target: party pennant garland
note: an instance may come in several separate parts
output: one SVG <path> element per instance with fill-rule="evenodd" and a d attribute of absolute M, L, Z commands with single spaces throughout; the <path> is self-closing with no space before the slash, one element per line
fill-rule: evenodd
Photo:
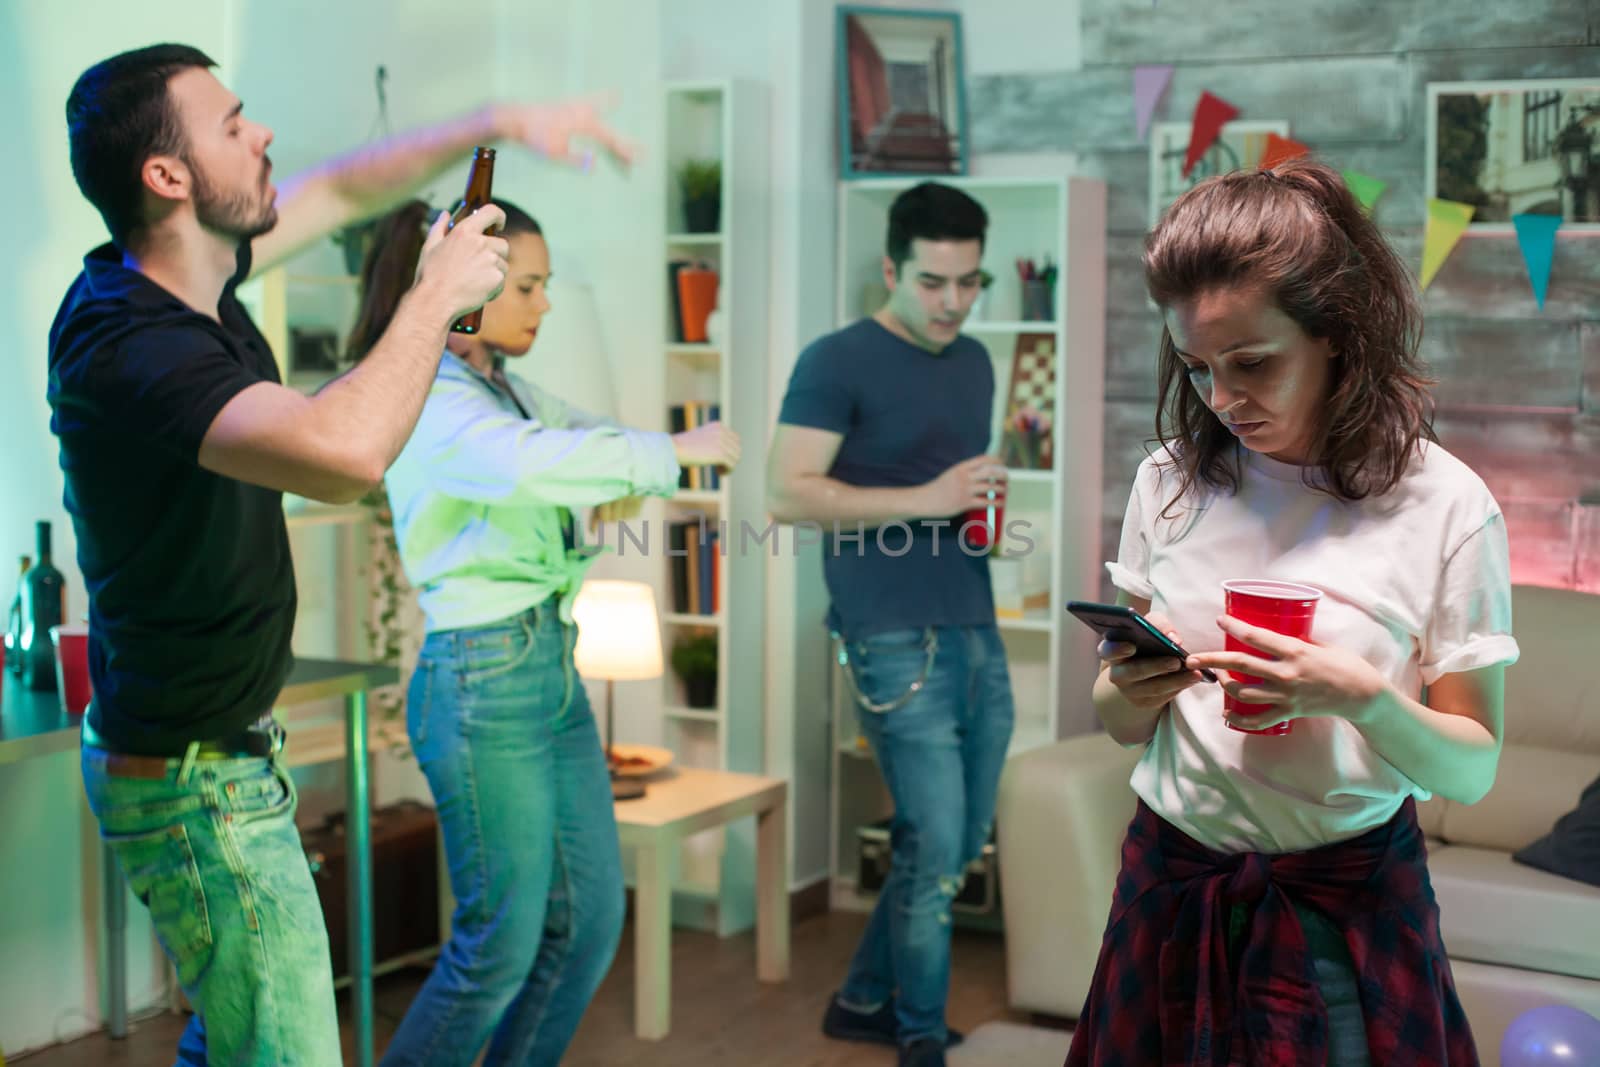
<path fill-rule="evenodd" d="M 1342 175 L 1347 186 L 1365 211 L 1369 214 L 1388 183 L 1369 175 L 1357 171 L 1343 170 Z"/>
<path fill-rule="evenodd" d="M 1529 279 L 1538 307 L 1542 310 L 1545 303 L 1555 244 L 1556 233 L 1563 220 L 1559 215 L 1519 214 L 1512 218 L 1521 251 L 1528 271 Z"/>
<path fill-rule="evenodd" d="M 1207 91 L 1202 91 L 1196 105 L 1191 126 L 1191 135 L 1182 172 L 1182 177 L 1187 178 L 1194 166 L 1216 141 L 1224 125 L 1241 114 L 1236 107 Z"/>
<path fill-rule="evenodd" d="M 1426 289 L 1465 231 L 1475 211 L 1473 205 L 1430 197 L 1427 207 L 1420 289 Z"/>
<path fill-rule="evenodd" d="M 1475 212 L 1474 205 L 1436 198 L 1428 199 L 1420 283 L 1423 291 L 1429 286 L 1469 226 Z M 1555 240 L 1563 219 L 1557 215 L 1519 214 L 1512 219 L 1533 294 L 1539 309 L 1544 308 L 1553 261 Z M 1239 109 L 1208 91 L 1202 91 L 1195 107 L 1182 175 L 1187 178 L 1195 165 L 1215 143 L 1225 125 L 1242 114 Z M 1145 140 L 1155 112 L 1174 75 L 1173 65 L 1137 65 L 1133 72 L 1134 109 L 1139 140 Z M 1370 214 L 1389 183 L 1356 170 L 1342 170 L 1343 180 L 1363 210 Z M 1265 170 L 1285 161 L 1310 154 L 1307 144 L 1269 132 L 1259 166 Z"/>
<path fill-rule="evenodd" d="M 1175 67 L 1171 65 L 1142 65 L 1134 67 L 1133 76 L 1134 103 L 1136 118 L 1137 135 L 1140 142 L 1145 139 L 1156 108 L 1171 80 Z"/>
<path fill-rule="evenodd" d="M 1260 169 L 1269 169 L 1282 162 L 1309 154 L 1308 146 L 1299 141 L 1284 137 L 1269 131 L 1266 136 L 1266 146 L 1259 164 Z"/>

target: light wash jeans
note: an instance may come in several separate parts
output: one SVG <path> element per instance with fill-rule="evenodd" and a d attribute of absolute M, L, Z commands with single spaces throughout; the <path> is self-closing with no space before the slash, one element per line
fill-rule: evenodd
<path fill-rule="evenodd" d="M 560 621 L 553 598 L 519 616 L 481 627 L 428 634 L 408 696 L 408 727 L 414 750 L 435 796 L 456 904 L 450 941 L 404 1018 L 383 1059 L 384 1065 L 471 1065 L 487 1040 L 486 1065 L 557 1065 L 614 956 L 624 919 L 624 886 L 606 762 L 591 708 L 571 657 L 577 629 Z"/>
<path fill-rule="evenodd" d="M 1330 919 L 1314 908 L 1295 902 L 1293 906 L 1301 924 L 1317 985 L 1325 1004 L 1328 1022 L 1328 1048 L 1327 1067 L 1370 1067 L 1371 1061 L 1366 1038 L 1365 1018 L 1359 992 L 1359 979 L 1344 936 Z M 1230 909 L 1229 952 L 1237 953 L 1241 935 L 1248 922 L 1250 912 L 1242 905 L 1235 905 Z"/>
<path fill-rule="evenodd" d="M 857 701 L 856 716 L 872 747 L 895 806 L 891 832 L 892 865 L 839 995 L 845 1005 L 870 1010 L 895 995 L 899 1042 L 904 1045 L 923 1037 L 946 1038 L 945 1008 L 950 978 L 951 902 L 960 889 L 967 864 L 980 856 L 992 826 L 997 788 L 1013 726 L 1014 708 L 1004 647 L 995 625 L 895 630 L 845 643 L 858 695 L 875 706 L 895 705 L 921 677 L 923 687 L 902 704 L 873 712 Z"/>
<path fill-rule="evenodd" d="M 328 1067 L 340 1063 L 341 1051 L 325 925 L 303 846 L 293 821 L 297 793 L 277 756 L 194 761 L 186 781 L 179 781 L 182 760 L 170 759 L 163 779 L 126 778 L 107 774 L 105 750 L 85 744 L 80 757 L 88 801 L 132 891 L 148 907 L 159 939 L 195 1012 L 180 1042 L 177 1063 L 186 1067 L 223 1064 L 233 1067 Z"/>
<path fill-rule="evenodd" d="M 1328 1067 L 1370 1067 L 1371 1061 L 1366 1038 L 1366 1027 L 1355 966 L 1342 932 L 1325 916 L 1311 908 L 1296 904 L 1295 909 L 1300 919 L 1320 991 L 1326 1007 L 1329 1027 Z"/>

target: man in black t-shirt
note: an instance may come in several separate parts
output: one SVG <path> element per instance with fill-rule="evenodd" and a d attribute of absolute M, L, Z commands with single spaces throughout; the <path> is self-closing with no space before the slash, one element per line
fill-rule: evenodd
<path fill-rule="evenodd" d="M 80 189 L 105 220 L 112 242 L 88 253 L 51 326 L 48 393 L 81 569 L 90 598 L 90 667 L 95 696 L 84 724 L 83 774 L 90 803 L 132 889 L 149 908 L 157 931 L 197 1012 L 180 1046 L 180 1063 L 336 1064 L 340 1057 L 327 942 L 316 894 L 293 823 L 294 789 L 280 762 L 281 737 L 270 710 L 290 667 L 295 585 L 282 508 L 283 491 L 333 503 L 354 501 L 380 480 L 414 426 L 454 319 L 490 298 L 504 282 L 506 242 L 484 233 L 504 216 L 491 206 L 446 232 L 442 214 L 427 237 L 417 278 L 383 337 L 359 366 L 310 398 L 282 386 L 271 351 L 235 295 L 238 284 L 340 226 L 379 212 L 483 143 L 512 138 L 551 158 L 574 160 L 573 136 L 590 137 L 623 159 L 627 151 L 586 105 L 499 105 L 329 161 L 274 190 L 266 151 L 273 133 L 243 115 L 239 101 L 211 74 L 212 60 L 187 45 L 157 45 L 108 58 L 82 74 L 66 102 L 71 162 Z"/>
<path fill-rule="evenodd" d="M 985 450 L 990 439 L 995 376 L 986 347 L 958 332 L 981 288 L 981 261 L 987 218 L 980 204 L 950 186 L 926 182 L 902 193 L 891 207 L 883 268 L 891 299 L 877 314 L 815 341 L 801 354 L 790 381 L 769 455 L 768 509 L 780 521 L 815 524 L 824 530 L 824 573 L 830 597 L 829 624 L 855 698 L 858 724 L 873 750 L 894 803 L 891 868 L 844 983 L 829 1005 L 822 1027 L 831 1037 L 899 1045 L 900 1065 L 943 1067 L 945 1047 L 961 1040 L 944 1022 L 950 972 L 951 907 L 966 868 L 986 843 L 1014 715 L 1009 675 L 992 602 L 986 548 L 1006 531 L 995 530 L 976 548 L 963 535 L 965 512 L 1004 500 L 1006 468 Z"/>

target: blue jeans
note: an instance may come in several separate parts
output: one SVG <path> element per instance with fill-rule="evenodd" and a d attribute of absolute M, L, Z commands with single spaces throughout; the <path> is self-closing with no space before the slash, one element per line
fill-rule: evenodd
<path fill-rule="evenodd" d="M 171 759 L 164 779 L 127 778 L 107 774 L 107 752 L 86 744 L 80 756 L 88 801 L 132 891 L 149 909 L 158 937 L 196 1011 L 180 1042 L 177 1063 L 197 1067 L 211 1064 L 324 1066 L 339 1063 L 341 1054 L 327 935 L 313 880 L 294 821 L 297 793 L 277 757 L 196 760 L 185 780 L 179 782 L 182 760 Z"/>
<path fill-rule="evenodd" d="M 557 1065 L 614 956 L 624 919 L 624 884 L 606 760 L 587 696 L 572 662 L 576 628 L 560 621 L 553 598 L 516 617 L 479 627 L 427 634 L 408 695 L 408 731 L 435 798 L 456 902 L 450 941 L 405 1016 L 383 1059 L 384 1065 L 468 1065 L 488 1041 L 485 1065 Z"/>
<path fill-rule="evenodd" d="M 902 1045 L 923 1037 L 946 1038 L 945 1009 L 950 976 L 951 904 L 960 889 L 968 863 L 979 857 L 990 833 L 998 784 L 1013 726 L 1014 710 L 1004 646 L 995 625 L 897 630 L 874 634 L 846 645 L 858 697 L 856 715 L 872 747 L 894 803 L 891 868 L 839 995 L 845 1005 L 869 1010 L 896 996 L 897 1034 Z M 920 678 L 921 688 L 900 703 Z"/>
<path fill-rule="evenodd" d="M 1365 1017 L 1360 999 L 1358 975 L 1344 936 L 1331 920 L 1311 907 L 1294 902 L 1293 906 L 1301 924 L 1317 985 L 1325 1005 L 1328 1023 L 1328 1048 L 1327 1067 L 1370 1067 L 1371 1062 L 1366 1037 Z M 1249 921 L 1249 908 L 1236 904 L 1230 910 L 1229 953 L 1237 953 L 1241 934 Z"/>
<path fill-rule="evenodd" d="M 1326 1007 L 1329 1027 L 1328 1067 L 1370 1067 L 1371 1062 L 1355 966 L 1342 932 L 1327 917 L 1308 907 L 1295 903 L 1295 909 L 1300 919 L 1319 989 Z"/>

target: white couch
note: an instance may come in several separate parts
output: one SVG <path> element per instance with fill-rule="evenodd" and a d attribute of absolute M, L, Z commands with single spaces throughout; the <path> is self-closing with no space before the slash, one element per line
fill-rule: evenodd
<path fill-rule="evenodd" d="M 1582 788 L 1600 775 L 1600 596 L 1520 585 L 1514 589 L 1514 627 L 1522 658 L 1506 673 L 1506 739 L 1494 788 L 1478 805 L 1466 806 L 1434 798 L 1418 808 L 1429 842 L 1429 864 L 1455 980 L 1485 1064 L 1498 1064 L 1498 1046 L 1509 1022 L 1528 1008 L 1560 1002 L 1600 1017 L 1600 889 L 1514 863 L 1510 854 L 1548 832 L 1557 818 L 1576 806 Z M 1140 750 L 1123 749 L 1102 733 L 1068 739 L 1010 759 L 999 789 L 997 831 L 1004 901 L 1009 1001 L 1018 1010 L 1075 1018 L 1084 1001 L 1106 923 L 1123 835 L 1135 804 L 1127 780 Z"/>

